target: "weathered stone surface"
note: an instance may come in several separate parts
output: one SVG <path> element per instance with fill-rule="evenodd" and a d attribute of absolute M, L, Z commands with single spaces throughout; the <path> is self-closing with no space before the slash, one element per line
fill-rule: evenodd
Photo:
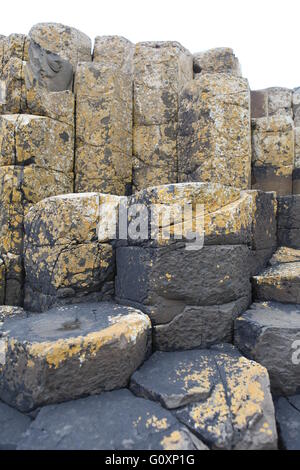
<path fill-rule="evenodd" d="M 127 390 L 108 392 L 100 395 L 58 405 L 54 405 L 43 408 L 20 443 L 17 449 L 56 450 L 60 449 L 111 450 L 207 450 L 205 445 L 176 420 L 169 411 L 163 409 L 157 404 L 144 399 L 135 397 Z M 78 419 L 81 423 L 78 429 Z"/>
<path fill-rule="evenodd" d="M 15 306 L 22 305 L 23 301 L 23 294 L 24 272 L 23 264 L 22 255 L 17 255 L 10 253 L 0 254 L 1 258 L 1 271 L 2 299 L 1 303 L 10 306 Z"/>
<path fill-rule="evenodd" d="M 293 194 L 300 194 L 300 127 L 295 127 L 294 130 L 294 136 L 295 140 L 294 145 L 294 162 L 293 181 Z"/>
<path fill-rule="evenodd" d="M 300 262 L 300 250 L 295 249 L 287 247 L 280 247 L 273 255 L 269 262 L 270 266 L 275 266 L 282 263 L 291 263 Z"/>
<path fill-rule="evenodd" d="M 167 323 L 184 310 L 185 306 L 218 305 L 230 302 L 249 295 L 250 288 L 248 268 L 249 249 L 244 245 L 228 246 L 204 246 L 200 251 L 187 251 L 183 245 L 174 245 L 171 249 L 167 248 L 117 247 L 117 263 L 116 296 L 121 300 L 142 305 L 155 324 Z"/>
<path fill-rule="evenodd" d="M 31 422 L 30 418 L 24 415 L 3 403 L 0 402 L 0 450 L 15 450 L 20 441 L 24 434 L 30 426 Z"/>
<path fill-rule="evenodd" d="M 125 38 L 120 36 L 97 36 L 95 39 L 93 55 L 93 61 L 98 63 L 117 66 L 122 72 L 133 74 L 133 58 L 135 47 L 135 45 Z"/>
<path fill-rule="evenodd" d="M 269 117 L 265 117 L 252 120 L 252 188 L 267 191 L 276 191 L 279 195 L 292 194 L 292 177 L 294 161 L 294 135 L 293 122 L 291 118 L 283 115 L 276 115 Z"/>
<path fill-rule="evenodd" d="M 268 116 L 277 115 L 281 115 L 286 116 L 293 117 L 292 106 L 292 90 L 286 88 L 280 87 L 273 87 L 267 89 L 268 97 Z"/>
<path fill-rule="evenodd" d="M 164 183 L 177 183 L 177 145 L 178 99 L 180 91 L 186 82 L 192 80 L 193 76 L 192 55 L 177 42 L 145 42 L 136 45 L 134 57 L 134 111 L 133 120 L 134 124 L 133 141 L 133 190 L 139 190 L 157 184 L 158 180 Z"/>
<path fill-rule="evenodd" d="M 291 196 L 278 197 L 278 231 L 277 235 L 278 239 L 278 244 L 284 246 L 295 248 L 300 248 L 300 195 L 289 195 Z"/>
<path fill-rule="evenodd" d="M 168 353 L 156 352 L 132 377 L 130 386 L 132 391 L 139 396 L 158 401 L 165 407 L 172 410 L 175 416 L 203 441 L 214 449 L 275 449 L 277 444 L 277 437 L 273 404 L 269 389 L 269 382 L 267 371 L 261 366 L 244 358 L 232 347 L 228 345 L 221 345 L 209 350 L 197 350 Z"/>
<path fill-rule="evenodd" d="M 28 52 L 29 56 L 29 60 L 26 64 L 25 71 L 25 81 L 28 89 L 36 83 L 49 91 L 53 91 L 57 92 L 67 90 L 72 90 L 73 82 L 73 67 L 71 63 L 63 59 L 58 55 L 48 51 L 49 50 L 44 49 L 33 41 L 30 41 Z"/>
<path fill-rule="evenodd" d="M 235 344 L 245 356 L 258 362 L 267 368 L 270 376 L 272 391 L 277 395 L 292 395 L 299 392 L 300 388 L 300 363 L 297 359 L 297 344 L 300 344 L 300 310 L 299 305 L 284 304 L 273 302 L 265 302 L 252 305 L 250 309 L 235 321 Z"/>
<path fill-rule="evenodd" d="M 178 94 L 187 81 L 192 80 L 193 76 L 192 67 L 192 55 L 177 42 L 143 42 L 136 45 L 134 57 L 134 125 L 159 125 L 177 121 L 178 107 Z"/>
<path fill-rule="evenodd" d="M 26 279 L 25 294 L 25 307 L 34 311 L 44 310 L 57 303 L 72 303 L 90 299 L 99 300 L 107 298 L 113 294 L 114 265 L 114 251 L 107 239 L 97 241 L 97 227 L 99 223 L 105 224 L 104 217 L 112 217 L 109 213 L 101 215 L 100 209 L 103 204 L 111 202 L 118 203 L 119 198 L 115 196 L 108 196 L 95 193 L 73 194 L 49 198 L 41 202 L 31 209 L 25 219 L 25 231 L 26 235 L 25 258 Z M 60 224 L 62 219 L 65 224 Z"/>
<path fill-rule="evenodd" d="M 64 59 L 71 62 L 75 70 L 78 62 L 91 61 L 91 50 L 92 44 L 90 38 L 78 30 L 62 24 L 56 23 L 39 23 L 32 27 L 29 33 L 30 38 L 43 48 L 49 51 L 59 55 Z"/>
<path fill-rule="evenodd" d="M 1 88 L 0 111 L 1 114 L 10 113 L 20 113 L 24 106 L 23 98 L 24 96 L 23 92 L 24 88 L 24 72 L 23 63 L 22 59 L 16 57 L 12 57 L 2 68 L 1 78 L 1 82 L 0 86 Z"/>
<path fill-rule="evenodd" d="M 285 450 L 300 450 L 300 397 L 298 394 L 297 396 L 285 397 L 281 397 L 275 401 L 276 419 L 278 428 L 279 436 L 281 447 Z"/>
<path fill-rule="evenodd" d="M 291 262 L 289 263 L 280 263 L 265 269 L 260 274 L 253 277 L 254 296 L 258 300 L 272 300 L 285 303 L 300 303 L 300 262 Z"/>
<path fill-rule="evenodd" d="M 76 178 L 75 187 L 76 191 L 85 192 L 93 190 L 120 195 L 126 194 L 131 183 L 132 163 L 132 77 L 119 70 L 118 67 L 100 63 L 83 63 L 78 66 L 75 83 L 76 103 L 76 153 L 75 168 Z"/>
<path fill-rule="evenodd" d="M 178 163 L 179 181 L 209 181 L 246 189 L 250 187 L 251 169 L 250 116 L 250 93 L 247 80 L 227 74 L 201 74 L 198 79 L 190 82 L 184 87 L 180 95 L 179 110 L 178 145 Z"/>
<path fill-rule="evenodd" d="M 32 87 L 26 88 L 26 112 L 35 115 L 44 116 L 67 124 L 74 127 L 74 96 L 72 92 L 67 90 L 59 92 L 50 92 L 36 84 Z"/>
<path fill-rule="evenodd" d="M 163 351 L 186 350 L 195 348 L 206 348 L 224 341 L 230 343 L 233 341 L 233 329 L 234 321 L 240 314 L 246 310 L 249 305 L 249 297 L 244 297 L 227 304 L 208 306 L 188 306 L 168 323 L 153 326 L 153 340 L 155 349 Z"/>
<path fill-rule="evenodd" d="M 18 255 L 22 252 L 23 240 L 23 219 L 30 206 L 51 195 L 67 193 L 72 192 L 73 184 L 73 178 L 72 174 L 65 174 L 61 172 L 47 169 L 33 164 L 24 167 L 14 166 L 10 166 L 0 167 L 0 199 L 1 203 L 0 214 L 0 235 L 1 251 L 5 253 L 10 252 Z"/>
<path fill-rule="evenodd" d="M 55 170 L 64 173 L 73 173 L 74 144 L 73 127 L 46 117 L 28 115 L 24 114 L 22 115 L 6 115 L 0 116 L 0 166 L 16 165 L 23 166 L 34 164 L 47 170 Z"/>
<path fill-rule="evenodd" d="M 241 76 L 241 67 L 238 58 L 234 55 L 234 51 L 230 48 L 214 48 L 206 51 L 197 53 L 193 55 L 194 63 L 194 77 L 196 78 L 202 73 L 222 73 L 231 74 L 237 76 Z"/>
<path fill-rule="evenodd" d="M 21 317 L 25 315 L 27 315 L 26 314 L 23 308 L 16 306 L 7 306 L 1 305 L 0 308 L 0 323 L 4 322 L 7 318 L 17 317 Z"/>
<path fill-rule="evenodd" d="M 292 102 L 292 104 L 294 120 L 295 127 L 299 127 L 300 125 L 300 87 L 293 89 Z"/>
<path fill-rule="evenodd" d="M 133 130 L 133 187 L 138 190 L 157 185 L 158 180 L 160 184 L 177 183 L 177 132 L 178 126 L 176 122 L 167 124 L 146 126 L 135 126 Z"/>
<path fill-rule="evenodd" d="M 24 411 L 29 411 L 42 405 L 64 401 L 126 386 L 131 375 L 143 362 L 148 352 L 149 346 L 151 325 L 148 317 L 137 310 L 110 303 L 92 303 L 57 308 L 43 314 L 30 316 L 24 319 L 8 319 L 3 326 L 6 332 L 5 341 L 5 364 L 3 364 L 0 397 L 6 402 Z"/>

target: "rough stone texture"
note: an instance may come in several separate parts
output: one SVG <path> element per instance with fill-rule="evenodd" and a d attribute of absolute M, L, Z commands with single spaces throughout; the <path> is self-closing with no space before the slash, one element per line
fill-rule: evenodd
<path fill-rule="evenodd" d="M 145 42 L 136 44 L 133 64 L 134 74 L 134 107 L 133 120 L 134 124 L 133 143 L 133 189 L 138 190 L 156 184 L 158 180 L 164 183 L 177 183 L 177 152 L 176 148 L 179 94 L 182 87 L 193 78 L 193 62 L 192 55 L 177 42 Z"/>
<path fill-rule="evenodd" d="M 43 48 L 53 53 L 60 55 L 62 59 L 69 61 L 75 69 L 79 61 L 80 62 L 91 61 L 91 50 L 92 44 L 90 38 L 78 30 L 62 24 L 56 23 L 39 23 L 32 27 L 29 33 L 30 38 Z"/>
<path fill-rule="evenodd" d="M 251 90 L 251 118 L 254 119 L 268 116 L 268 95 L 266 90 Z"/>
<path fill-rule="evenodd" d="M 7 166 L 11 165 L 26 166 L 34 164 L 47 170 L 53 170 L 72 175 L 73 168 L 74 148 L 74 137 L 73 127 L 58 121 L 46 117 L 23 114 L 24 115 L 6 115 L 0 116 L 0 166 Z"/>
<path fill-rule="evenodd" d="M 132 161 L 132 77 L 120 70 L 117 66 L 104 63 L 93 63 L 83 63 L 78 66 L 75 83 L 76 105 L 76 149 L 75 172 L 76 176 L 75 185 L 76 192 L 99 191 L 110 194 L 125 195 L 131 187 Z"/>
<path fill-rule="evenodd" d="M 293 248 L 300 248 L 300 195 L 291 195 L 287 196 L 278 198 L 278 245 L 287 246 Z"/>
<path fill-rule="evenodd" d="M 292 194 L 292 180 L 294 160 L 294 135 L 293 122 L 290 117 L 283 115 L 275 115 L 270 117 L 264 117 L 252 120 L 252 188 L 267 191 L 275 191 L 280 195 Z"/>
<path fill-rule="evenodd" d="M 33 41 L 30 41 L 28 52 L 29 56 L 29 60 L 26 65 L 25 72 L 25 80 L 26 84 L 30 83 L 32 87 L 36 83 L 45 88 L 49 91 L 53 91 L 57 92 L 67 90 L 72 90 L 73 82 L 73 67 L 71 63 L 63 59 L 58 55 L 51 52 L 41 47 Z"/>
<path fill-rule="evenodd" d="M 251 114 L 252 118 L 270 117 L 275 115 L 278 116 L 283 116 L 293 118 L 292 101 L 293 94 L 292 90 L 286 88 L 280 87 L 273 87 L 261 90 L 257 90 L 251 91 Z"/>
<path fill-rule="evenodd" d="M 88 450 L 189 450 L 207 450 L 206 446 L 175 419 L 169 411 L 163 409 L 157 404 L 144 399 L 135 397 L 127 390 L 119 390 L 100 395 L 58 405 L 48 406 L 42 409 L 37 418 L 31 426 L 18 446 L 18 450 L 57 450 L 61 449 Z M 80 421 L 80 426 L 78 429 L 78 421 Z"/>
<path fill-rule="evenodd" d="M 22 411 L 29 411 L 42 405 L 61 402 L 126 386 L 131 374 L 141 365 L 149 351 L 151 325 L 148 317 L 137 310 L 110 303 L 91 303 L 57 308 L 40 315 L 33 314 L 25 319 L 13 318 L 6 321 L 3 327 L 6 331 L 5 342 L 5 362 L 3 366 L 0 390 L 1 399 Z"/>
<path fill-rule="evenodd" d="M 180 95 L 179 110 L 178 149 L 178 177 L 180 182 L 193 181 L 208 181 L 246 189 L 250 187 L 251 177 L 250 109 L 250 93 L 247 80 L 227 74 L 200 74 L 198 79 L 190 82 L 184 87 Z"/>
<path fill-rule="evenodd" d="M 241 67 L 238 58 L 234 55 L 234 51 L 230 48 L 214 48 L 206 51 L 197 53 L 193 55 L 194 69 L 194 77 L 196 78 L 202 73 L 222 73 L 231 74 L 237 76 L 241 76 Z"/>
<path fill-rule="evenodd" d="M 73 194 L 49 198 L 41 202 L 31 209 L 25 220 L 26 243 L 25 254 L 26 283 L 25 290 L 25 305 L 27 309 L 37 311 L 46 309 L 55 304 L 83 301 L 90 299 L 99 300 L 110 297 L 113 293 L 114 265 L 114 250 L 107 240 L 97 240 L 97 225 L 105 222 L 105 217 L 112 217 L 109 213 L 101 215 L 100 209 L 103 203 L 114 201 L 117 205 L 119 198 L 115 196 L 107 196 L 93 193 Z M 65 224 L 60 224 L 63 219 Z"/>
<path fill-rule="evenodd" d="M 300 127 L 295 127 L 294 130 L 294 135 L 295 139 L 294 146 L 294 162 L 293 181 L 293 194 L 300 194 Z"/>
<path fill-rule="evenodd" d="M 264 302 L 262 303 L 252 304 L 251 308 L 235 321 L 235 344 L 245 356 L 258 362 L 267 368 L 270 378 L 272 390 L 275 395 L 292 395 L 298 393 L 300 389 L 300 363 L 297 357 L 297 341 L 300 345 L 300 309 L 299 305 L 284 304 L 273 302 Z"/>
<path fill-rule="evenodd" d="M 258 300 L 272 300 L 285 303 L 300 303 L 300 262 L 292 262 L 288 263 L 280 263 L 274 266 L 267 268 L 258 275 L 253 277 L 254 297 Z"/>
<path fill-rule="evenodd" d="M 33 164 L 22 167 L 20 166 L 8 166 L 0 167 L 0 199 L 1 203 L 0 216 L 0 237 L 1 249 L 3 253 L 21 254 L 23 245 L 23 219 L 30 206 L 47 197 L 58 194 L 68 193 L 72 192 L 73 184 L 73 180 L 72 176 L 61 172 L 43 168 Z"/>
<path fill-rule="evenodd" d="M 269 388 L 269 380 L 266 370 L 258 364 L 244 358 L 232 347 L 228 345 L 221 345 L 209 350 L 198 350 L 168 353 L 156 352 L 138 371 L 133 374 L 130 385 L 132 391 L 137 395 L 159 402 L 165 407 L 172 410 L 174 415 L 194 433 L 210 447 L 214 449 L 275 449 L 277 445 L 277 437 L 274 413 L 274 408 Z"/>
<path fill-rule="evenodd" d="M 277 249 L 277 250 L 269 261 L 270 266 L 275 266 L 282 263 L 289 263 L 300 262 L 300 250 L 295 249 L 286 247 L 281 247 Z"/>
<path fill-rule="evenodd" d="M 292 102 L 293 111 L 295 127 L 300 127 L 300 87 L 293 89 Z"/>
<path fill-rule="evenodd" d="M 23 308 L 16 306 L 7 306 L 1 305 L 0 308 L 0 323 L 2 323 L 8 318 L 17 317 L 21 317 L 26 314 Z"/>
<path fill-rule="evenodd" d="M 5 404 L 0 402 L 0 450 L 14 450 L 16 449 L 24 434 L 30 426 L 31 422 L 30 418 L 22 414 L 16 410 L 10 407 Z"/>
<path fill-rule="evenodd" d="M 135 48 L 134 44 L 125 38 L 120 36 L 97 36 L 95 39 L 93 55 L 93 61 L 98 63 L 117 66 L 120 70 L 126 73 L 133 74 L 133 57 Z"/>
<path fill-rule="evenodd" d="M 250 300 L 250 276 L 264 267 L 276 244 L 276 199 L 273 193 L 266 194 L 255 191 L 244 191 L 231 187 L 208 183 L 187 183 L 154 187 L 139 192 L 127 199 L 129 210 L 133 204 L 142 204 L 149 209 L 154 204 L 156 208 L 176 204 L 178 209 L 173 213 L 174 217 L 169 220 L 160 219 L 155 231 L 149 227 L 147 239 L 127 239 L 127 247 L 120 243 L 117 249 L 117 263 L 116 296 L 121 303 L 136 305 L 149 315 L 154 325 L 154 344 L 157 349 L 167 350 L 209 346 L 218 342 L 232 340 L 233 320 L 248 307 Z M 189 251 L 195 241 L 188 241 L 184 232 L 182 240 L 177 240 L 181 232 L 182 214 L 181 208 L 185 203 L 193 207 L 203 203 L 205 211 L 203 222 L 197 229 L 196 234 L 202 236 L 204 227 L 204 247 Z M 184 220 L 184 228 L 192 227 L 201 216 L 191 212 Z M 165 238 L 166 231 L 172 235 L 170 239 Z"/>
<path fill-rule="evenodd" d="M 24 272 L 23 264 L 21 255 L 15 255 L 11 253 L 0 254 L 1 286 L 0 290 L 1 294 L 0 301 L 1 301 L 0 305 L 4 304 L 11 306 L 17 306 L 22 305 L 23 301 L 23 294 Z"/>
<path fill-rule="evenodd" d="M 295 396 L 287 397 L 281 397 L 275 401 L 276 418 L 281 448 L 285 450 L 300 450 L 300 395 Z"/>

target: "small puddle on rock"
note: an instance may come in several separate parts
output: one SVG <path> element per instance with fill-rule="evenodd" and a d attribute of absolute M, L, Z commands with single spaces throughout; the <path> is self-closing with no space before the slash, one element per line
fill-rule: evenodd
<path fill-rule="evenodd" d="M 59 331 L 68 331 L 73 330 L 80 329 L 81 324 L 79 320 L 77 319 L 69 321 L 68 321 L 62 324 L 62 327 L 57 330 Z"/>

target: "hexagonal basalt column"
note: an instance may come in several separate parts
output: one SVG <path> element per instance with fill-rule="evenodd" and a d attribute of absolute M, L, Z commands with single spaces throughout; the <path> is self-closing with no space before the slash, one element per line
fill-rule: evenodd
<path fill-rule="evenodd" d="M 5 358 L 0 381 L 1 399 L 23 411 L 28 411 L 42 405 L 64 401 L 126 386 L 131 375 L 144 361 L 150 347 L 150 322 L 147 316 L 137 310 L 110 303 L 92 303 L 57 308 L 40 315 L 33 314 L 24 319 L 16 318 L 9 319 L 4 323 L 5 337 Z"/>

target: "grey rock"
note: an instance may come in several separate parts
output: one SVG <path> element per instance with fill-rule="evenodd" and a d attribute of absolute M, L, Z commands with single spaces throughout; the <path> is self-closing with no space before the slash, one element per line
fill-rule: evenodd
<path fill-rule="evenodd" d="M 74 450 L 163 450 L 206 450 L 206 446 L 175 419 L 170 412 L 163 409 L 159 405 L 143 399 L 134 397 L 128 390 L 121 390 L 58 405 L 54 405 L 43 408 L 18 446 L 18 450 Z"/>
<path fill-rule="evenodd" d="M 224 344 L 212 348 L 208 350 L 196 350 L 177 352 L 155 352 L 151 357 L 132 377 L 130 384 L 130 388 L 136 395 L 160 402 L 164 407 L 172 410 L 175 416 L 211 448 L 220 449 L 275 449 L 277 444 L 277 437 L 273 404 L 269 389 L 269 380 L 266 370 L 261 366 L 242 357 L 232 345 Z"/>
<path fill-rule="evenodd" d="M 290 395 L 297 394 L 300 389 L 300 362 L 299 358 L 300 342 L 300 306 L 273 302 L 254 303 L 240 318 L 235 321 L 235 330 L 234 341 L 239 350 L 248 358 L 258 362 L 268 369 L 272 390 L 275 395 Z"/>
<path fill-rule="evenodd" d="M 55 308 L 44 314 L 37 315 L 33 314 L 24 319 L 14 318 L 6 321 L 3 326 L 6 333 L 5 357 L 0 384 L 0 393 L 2 400 L 22 411 L 29 411 L 46 404 L 61 402 L 126 386 L 131 375 L 142 363 L 149 353 L 151 324 L 147 316 L 134 309 L 117 305 L 113 303 L 91 303 Z"/>
<path fill-rule="evenodd" d="M 117 262 L 116 295 L 119 300 L 132 302 L 145 307 L 154 324 L 169 323 L 175 316 L 183 310 L 174 309 L 174 303 L 187 306 L 219 305 L 231 302 L 240 298 L 249 296 L 250 290 L 249 274 L 251 253 L 248 247 L 244 245 L 222 246 L 204 246 L 200 251 L 187 251 L 183 243 L 164 248 L 122 247 L 117 248 Z"/>
<path fill-rule="evenodd" d="M 300 262 L 291 262 L 289 263 L 280 263 L 265 269 L 257 275 L 253 277 L 253 292 L 255 300 L 273 300 L 278 302 L 300 304 Z"/>
<path fill-rule="evenodd" d="M 33 41 L 30 41 L 29 50 L 29 62 L 27 62 L 25 69 L 25 82 L 28 89 L 35 85 L 37 83 L 51 92 L 58 92 L 66 90 L 72 90 L 73 80 L 73 68 L 71 63 L 63 59 L 58 55 L 44 49 Z"/>
<path fill-rule="evenodd" d="M 197 53 L 193 55 L 194 61 L 194 77 L 197 77 L 199 73 L 222 73 L 231 74 L 237 76 L 241 76 L 241 67 L 238 59 L 231 48 L 214 48 L 206 51 Z"/>
<path fill-rule="evenodd" d="M 278 428 L 280 443 L 283 449 L 288 450 L 300 450 L 300 395 L 296 396 L 292 396 L 287 398 L 281 397 L 275 401 L 276 420 Z"/>
<path fill-rule="evenodd" d="M 291 195 L 282 197 L 278 197 L 278 244 L 284 246 L 295 248 L 300 248 L 300 194 L 298 195 Z"/>
<path fill-rule="evenodd" d="M 186 306 L 183 311 L 172 319 L 169 323 L 153 326 L 153 340 L 155 349 L 165 351 L 170 351 L 183 349 L 206 348 L 221 342 L 232 342 L 233 338 L 233 327 L 234 321 L 240 314 L 246 310 L 249 305 L 250 300 L 247 296 L 227 304 L 210 306 Z"/>
<path fill-rule="evenodd" d="M 29 427 L 31 423 L 31 419 L 29 417 L 22 414 L 16 410 L 1 402 L 0 403 L 0 450 L 15 450 L 25 432 Z"/>

